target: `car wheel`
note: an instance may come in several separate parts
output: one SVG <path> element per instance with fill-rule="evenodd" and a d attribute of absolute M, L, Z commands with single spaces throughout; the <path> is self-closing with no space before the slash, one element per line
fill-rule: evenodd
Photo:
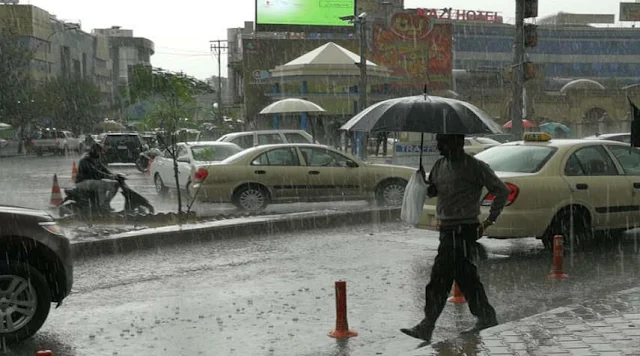
<path fill-rule="evenodd" d="M 154 181 L 156 192 L 160 195 L 166 195 L 168 191 L 168 189 L 164 184 L 162 180 L 162 179 L 158 173 L 157 172 L 154 176 Z"/>
<path fill-rule="evenodd" d="M 50 288 L 46 280 L 39 271 L 27 264 L 16 262 L 0 263 L 0 337 L 5 339 L 9 343 L 16 343 L 31 337 L 41 328 L 48 316 L 52 300 Z"/>
<path fill-rule="evenodd" d="M 260 211 L 264 209 L 269 203 L 269 196 L 265 188 L 258 185 L 247 185 L 238 189 L 234 195 L 234 204 L 239 208 L 243 210 L 250 211 Z"/>
<path fill-rule="evenodd" d="M 572 244 L 574 248 L 584 248 L 589 242 L 593 240 L 593 231 L 588 213 L 576 208 L 573 212 L 573 220 L 571 210 L 565 209 L 556 215 L 542 240 L 544 246 L 549 249 L 553 248 L 553 237 L 560 234 L 563 238 L 563 243 L 565 248 L 571 248 Z M 573 243 L 571 239 L 572 222 L 573 224 Z"/>
<path fill-rule="evenodd" d="M 388 206 L 401 206 L 403 202 L 405 189 L 407 182 L 401 179 L 391 179 L 381 183 L 376 191 L 376 199 L 379 205 Z"/>

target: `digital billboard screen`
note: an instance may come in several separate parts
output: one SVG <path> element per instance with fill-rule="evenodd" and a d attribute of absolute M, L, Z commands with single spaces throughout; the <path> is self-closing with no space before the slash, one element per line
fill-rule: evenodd
<path fill-rule="evenodd" d="M 298 30 L 304 31 L 309 30 L 347 29 L 354 28 L 354 25 L 339 18 L 346 16 L 351 16 L 355 14 L 355 0 L 256 0 L 256 28 L 260 31 L 289 31 L 294 32 Z"/>

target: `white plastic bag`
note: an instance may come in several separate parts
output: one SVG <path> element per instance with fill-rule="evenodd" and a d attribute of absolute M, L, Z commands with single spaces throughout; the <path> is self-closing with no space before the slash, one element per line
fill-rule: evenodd
<path fill-rule="evenodd" d="M 417 170 L 411 177 L 405 188 L 403 203 L 401 211 L 401 219 L 404 221 L 415 225 L 419 222 L 424 206 L 428 186 L 424 179 L 424 172 Z"/>

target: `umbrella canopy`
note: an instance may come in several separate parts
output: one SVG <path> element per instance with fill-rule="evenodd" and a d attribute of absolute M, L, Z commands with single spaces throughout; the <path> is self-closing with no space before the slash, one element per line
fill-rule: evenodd
<path fill-rule="evenodd" d="M 501 133 L 500 126 L 494 122 L 490 116 L 472 104 L 458 100 L 434 96 L 420 95 L 418 96 L 404 97 L 387 100 L 371 105 L 344 124 L 341 129 L 351 131 L 413 132 L 459 134 L 472 134 Z"/>
<path fill-rule="evenodd" d="M 316 104 L 312 102 L 306 100 L 294 98 L 288 98 L 273 103 L 264 108 L 259 114 L 277 114 L 282 113 L 325 112 L 323 108 Z"/>
<path fill-rule="evenodd" d="M 4 123 L 0 123 L 0 130 L 4 130 L 11 129 L 12 127 L 11 125 Z"/>
<path fill-rule="evenodd" d="M 528 120 L 524 119 L 522 121 L 522 127 L 525 128 L 532 128 L 537 126 L 536 124 Z M 503 128 L 506 128 L 511 129 L 512 127 L 512 122 L 510 119 L 504 126 L 503 124 Z"/>
<path fill-rule="evenodd" d="M 570 128 L 563 124 L 555 122 L 549 122 L 544 124 L 540 125 L 540 129 L 545 132 L 552 134 L 556 134 L 559 130 L 560 131 L 566 134 L 570 133 Z"/>

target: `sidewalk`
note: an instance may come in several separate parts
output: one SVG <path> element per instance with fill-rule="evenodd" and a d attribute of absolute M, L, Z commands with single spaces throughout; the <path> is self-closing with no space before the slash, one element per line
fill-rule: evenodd
<path fill-rule="evenodd" d="M 640 355 L 640 287 L 613 294 L 608 297 L 556 309 L 482 331 L 480 335 L 468 336 L 437 343 L 412 352 L 407 355 L 479 355 L 555 356 L 564 355 L 595 356 Z"/>

